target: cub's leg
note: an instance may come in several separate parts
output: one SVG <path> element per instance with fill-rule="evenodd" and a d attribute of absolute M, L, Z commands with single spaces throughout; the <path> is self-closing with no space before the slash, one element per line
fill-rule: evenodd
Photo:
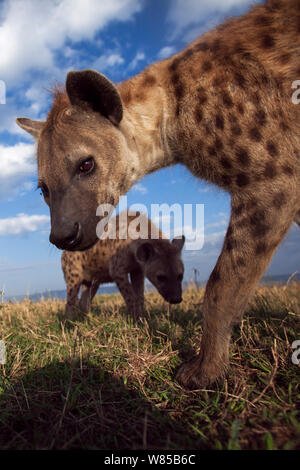
<path fill-rule="evenodd" d="M 136 296 L 138 305 L 138 309 L 139 311 L 144 313 L 144 274 L 142 270 L 141 269 L 137 269 L 130 272 L 130 278 L 132 286 Z"/>
<path fill-rule="evenodd" d="M 137 321 L 143 314 L 140 303 L 139 298 L 136 293 L 132 285 L 129 281 L 128 276 L 128 272 L 125 266 L 122 266 L 122 262 L 117 256 L 113 256 L 110 261 L 109 265 L 109 269 L 110 275 L 112 279 L 117 285 L 125 301 L 128 311 L 133 317 L 134 321 Z"/>
<path fill-rule="evenodd" d="M 100 281 L 94 280 L 93 279 L 91 290 L 91 303 L 93 299 L 97 293 L 98 289 L 100 285 Z"/>
<path fill-rule="evenodd" d="M 258 281 L 263 274 L 275 251 L 287 232 L 296 214 L 296 198 L 292 196 L 292 183 L 290 188 L 278 189 L 269 188 L 260 195 L 258 190 L 244 198 L 238 197 L 232 197 L 232 207 L 231 218 L 221 254 L 207 284 L 203 306 L 204 326 L 200 354 L 190 362 L 183 365 L 178 372 L 178 379 L 185 387 L 192 388 L 205 387 L 218 380 L 223 378 L 229 363 L 229 349 L 232 325 L 240 321 L 244 310 L 253 293 Z"/>

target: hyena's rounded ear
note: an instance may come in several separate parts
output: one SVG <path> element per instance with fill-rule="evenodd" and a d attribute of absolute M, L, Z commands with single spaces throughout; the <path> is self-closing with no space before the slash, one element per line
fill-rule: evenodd
<path fill-rule="evenodd" d="M 18 125 L 20 127 L 30 134 L 36 139 L 38 139 L 40 135 L 42 129 L 45 124 L 45 122 L 41 121 L 36 121 L 26 118 L 16 118 L 16 122 Z"/>
<path fill-rule="evenodd" d="M 138 262 L 145 263 L 150 260 L 149 259 L 153 257 L 154 253 L 154 249 L 152 245 L 152 244 L 147 241 L 144 242 L 140 243 L 139 243 L 135 251 L 135 256 Z"/>
<path fill-rule="evenodd" d="M 122 119 L 123 113 L 123 107 L 120 95 L 116 87 L 108 78 L 96 71 L 88 69 L 80 71 L 72 71 L 67 74 L 66 83 L 66 90 L 70 101 L 72 105 L 83 106 L 89 106 L 95 111 L 100 113 L 107 118 L 111 120 L 113 124 L 118 125 Z"/>
<path fill-rule="evenodd" d="M 180 251 L 181 251 L 184 245 L 185 241 L 185 236 L 183 235 L 179 236 L 178 236 L 173 239 L 172 244 L 174 246 Z"/>

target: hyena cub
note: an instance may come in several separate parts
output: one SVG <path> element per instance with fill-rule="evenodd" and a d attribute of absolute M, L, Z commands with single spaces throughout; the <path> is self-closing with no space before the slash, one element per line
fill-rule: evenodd
<path fill-rule="evenodd" d="M 144 315 L 144 282 L 145 276 L 155 286 L 164 299 L 171 303 L 179 303 L 182 299 L 182 285 L 184 266 L 181 257 L 181 253 L 185 240 L 184 236 L 175 238 L 171 242 L 163 237 L 162 231 L 143 215 L 139 215 L 140 226 L 146 233 L 139 233 L 141 238 L 134 240 L 130 237 L 129 225 L 137 217 L 127 214 L 125 223 L 126 237 L 119 236 L 121 228 L 120 217 L 118 216 L 110 221 L 111 227 L 116 227 L 115 238 L 100 239 L 92 248 L 80 252 L 64 251 L 62 255 L 62 267 L 67 287 L 67 296 L 66 315 L 71 318 L 77 309 L 85 313 L 89 311 L 92 299 L 96 294 L 100 284 L 115 282 L 124 298 L 128 311 L 135 320 Z M 151 234 L 154 229 L 158 235 L 158 239 L 151 239 Z M 81 296 L 79 301 L 77 295 L 81 286 Z"/>

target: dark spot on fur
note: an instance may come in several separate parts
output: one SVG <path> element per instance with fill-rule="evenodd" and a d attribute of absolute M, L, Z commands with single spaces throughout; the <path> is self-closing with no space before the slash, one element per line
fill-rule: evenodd
<path fill-rule="evenodd" d="M 261 222 L 265 220 L 265 217 L 266 215 L 264 210 L 259 209 L 255 211 L 250 218 L 250 221 L 251 225 L 257 225 L 261 223 Z"/>
<path fill-rule="evenodd" d="M 252 232 L 253 236 L 256 237 L 260 238 L 265 236 L 266 234 L 270 229 L 270 228 L 265 222 L 265 212 L 262 210 L 256 210 L 252 216 L 250 218 L 250 223 L 253 227 Z"/>
<path fill-rule="evenodd" d="M 222 183 L 225 187 L 226 185 L 226 187 L 231 185 L 232 181 L 230 176 L 228 175 L 222 175 L 221 177 Z"/>
<path fill-rule="evenodd" d="M 194 49 L 197 51 L 201 51 L 203 52 L 208 50 L 209 48 L 209 46 L 207 42 L 202 42 L 194 46 Z"/>
<path fill-rule="evenodd" d="M 174 74 L 172 81 L 173 81 L 174 87 L 174 92 L 177 99 L 178 100 L 179 100 L 183 97 L 184 93 L 184 86 L 182 82 L 180 80 L 178 74 Z"/>
<path fill-rule="evenodd" d="M 238 124 L 236 124 L 231 126 L 231 131 L 233 135 L 237 136 L 241 136 L 242 134 L 242 130 Z"/>
<path fill-rule="evenodd" d="M 169 70 L 169 71 L 173 72 L 176 71 L 180 62 L 180 57 L 179 59 L 178 57 L 174 59 L 171 63 L 168 68 Z"/>
<path fill-rule="evenodd" d="M 280 192 L 276 194 L 273 199 L 273 204 L 276 209 L 280 210 L 285 203 L 286 205 L 286 197 L 284 193 L 282 192 Z"/>
<path fill-rule="evenodd" d="M 218 268 L 215 267 L 211 274 L 210 279 L 211 282 L 214 283 L 218 282 L 221 279 L 220 274 Z"/>
<path fill-rule="evenodd" d="M 233 107 L 233 102 L 230 96 L 227 91 L 224 90 L 222 94 L 222 97 L 224 105 L 229 108 Z"/>
<path fill-rule="evenodd" d="M 216 156 L 216 150 L 214 146 L 208 146 L 208 154 L 211 156 Z"/>
<path fill-rule="evenodd" d="M 216 116 L 216 127 L 219 129 L 223 130 L 224 128 L 224 118 L 222 114 L 221 113 Z"/>
<path fill-rule="evenodd" d="M 216 137 L 215 142 L 215 147 L 217 151 L 222 150 L 223 148 L 223 144 L 220 138 L 218 137 Z"/>
<path fill-rule="evenodd" d="M 247 50 L 245 45 L 244 45 L 239 42 L 237 42 L 234 46 L 234 50 L 233 48 L 234 54 L 240 55 L 244 55 L 245 54 Z"/>
<path fill-rule="evenodd" d="M 199 107 L 197 107 L 194 114 L 196 122 L 199 123 L 202 121 L 203 117 L 203 113 L 201 108 Z"/>
<path fill-rule="evenodd" d="M 205 60 L 202 65 L 202 70 L 203 72 L 207 72 L 211 70 L 212 68 L 213 67 L 211 62 L 207 60 Z"/>
<path fill-rule="evenodd" d="M 272 22 L 272 18 L 269 16 L 263 15 L 259 15 L 255 17 L 254 16 L 254 21 L 255 25 L 259 26 L 263 26 L 265 27 L 270 26 Z"/>
<path fill-rule="evenodd" d="M 238 119 L 235 114 L 231 113 L 230 112 L 228 118 L 231 123 L 236 124 L 238 123 Z"/>
<path fill-rule="evenodd" d="M 241 165 L 245 167 L 249 165 L 250 161 L 250 157 L 247 149 L 241 147 L 236 150 L 236 156 L 238 161 Z"/>
<path fill-rule="evenodd" d="M 290 166 L 286 165 L 285 164 L 282 168 L 283 172 L 287 175 L 289 176 L 293 175 L 293 170 Z"/>
<path fill-rule="evenodd" d="M 235 71 L 234 77 L 237 84 L 240 88 L 245 88 L 246 84 L 246 80 L 242 74 L 242 73 L 237 71 L 236 73 Z"/>
<path fill-rule="evenodd" d="M 232 208 L 232 212 L 234 216 L 239 217 L 242 213 L 244 209 L 244 204 L 242 203 L 237 206 Z"/>
<path fill-rule="evenodd" d="M 245 260 L 241 257 L 238 257 L 236 261 L 237 265 L 240 267 L 242 267 L 246 265 L 246 264 Z"/>
<path fill-rule="evenodd" d="M 153 86 L 156 82 L 156 77 L 153 75 L 149 74 L 147 75 L 146 75 L 143 81 L 143 85 L 146 86 Z"/>
<path fill-rule="evenodd" d="M 261 141 L 262 137 L 260 132 L 258 128 L 256 127 L 252 127 L 254 128 L 250 129 L 249 134 L 250 139 L 256 142 L 257 142 Z"/>
<path fill-rule="evenodd" d="M 267 249 L 267 247 L 265 243 L 263 242 L 259 242 L 256 246 L 256 254 L 259 255 L 266 253 Z"/>
<path fill-rule="evenodd" d="M 249 185 L 250 181 L 248 176 L 244 173 L 239 173 L 236 178 L 236 182 L 239 187 L 243 187 Z"/>
<path fill-rule="evenodd" d="M 231 224 L 228 228 L 226 236 L 229 237 L 233 234 L 233 228 Z"/>
<path fill-rule="evenodd" d="M 222 156 L 221 161 L 220 159 L 221 165 L 222 165 L 224 169 L 231 169 L 232 167 L 232 165 L 228 157 L 224 156 Z"/>
<path fill-rule="evenodd" d="M 226 241 L 225 245 L 225 249 L 230 252 L 234 249 L 238 248 L 237 247 L 237 243 L 236 240 L 232 238 L 228 238 Z"/>
<path fill-rule="evenodd" d="M 256 111 L 255 116 L 255 121 L 262 127 L 266 125 L 267 120 L 265 111 L 261 109 L 261 110 Z"/>
<path fill-rule="evenodd" d="M 239 103 L 237 107 L 238 111 L 241 115 L 244 115 L 244 107 L 242 103 Z"/>
<path fill-rule="evenodd" d="M 277 157 L 279 152 L 278 151 L 277 145 L 272 141 L 268 141 L 267 144 L 267 150 L 270 156 L 273 157 Z"/>
<path fill-rule="evenodd" d="M 218 38 L 216 39 L 212 42 L 212 43 L 210 47 L 210 50 L 215 54 L 219 51 L 220 51 L 222 45 L 220 39 Z"/>
<path fill-rule="evenodd" d="M 213 87 L 217 87 L 216 88 L 220 87 L 223 83 L 223 79 L 220 77 L 216 76 L 216 78 L 215 76 L 212 82 Z"/>
<path fill-rule="evenodd" d="M 270 49 L 274 47 L 275 46 L 275 42 L 274 38 L 270 35 L 269 34 L 265 34 L 261 37 L 261 41 L 260 43 L 262 48 L 265 49 Z"/>
<path fill-rule="evenodd" d="M 270 179 L 274 179 L 276 176 L 277 175 L 277 171 L 275 165 L 272 163 L 270 162 L 266 164 L 264 174 L 265 177 Z"/>
<path fill-rule="evenodd" d="M 289 130 L 289 127 L 284 121 L 280 121 L 279 126 L 281 130 L 285 132 Z"/>
<path fill-rule="evenodd" d="M 207 98 L 206 91 L 203 87 L 199 87 L 198 92 L 199 99 L 199 103 L 202 105 L 206 103 L 207 102 Z"/>

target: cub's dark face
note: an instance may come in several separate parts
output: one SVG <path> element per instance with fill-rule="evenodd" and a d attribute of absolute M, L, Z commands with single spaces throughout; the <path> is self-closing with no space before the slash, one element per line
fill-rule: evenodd
<path fill-rule="evenodd" d="M 182 284 L 184 273 L 184 266 L 181 257 L 181 253 L 184 242 L 184 237 L 179 238 L 175 238 L 171 244 L 168 240 L 145 241 L 145 243 L 141 244 L 137 252 L 137 257 L 144 267 L 145 275 L 167 302 L 174 304 L 182 302 Z"/>

